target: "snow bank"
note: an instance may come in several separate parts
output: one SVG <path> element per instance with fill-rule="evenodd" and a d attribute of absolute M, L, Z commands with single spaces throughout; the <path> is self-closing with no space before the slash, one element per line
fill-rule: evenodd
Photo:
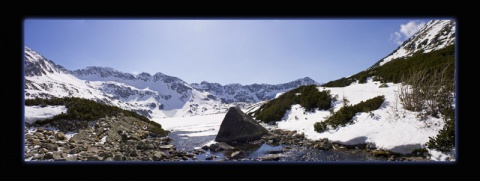
<path fill-rule="evenodd" d="M 154 119 L 152 120 L 160 124 L 161 124 L 163 129 L 174 131 L 188 131 L 194 133 L 185 134 L 181 134 L 188 137 L 201 136 L 216 135 L 224 118 L 226 113 L 221 114 L 206 115 L 198 116 L 193 116 L 177 117 L 161 119 Z"/>
<path fill-rule="evenodd" d="M 64 106 L 48 106 L 44 107 L 36 106 L 25 106 L 25 122 L 31 124 L 39 120 L 44 120 L 50 118 L 51 118 L 56 115 L 67 112 L 67 108 Z"/>

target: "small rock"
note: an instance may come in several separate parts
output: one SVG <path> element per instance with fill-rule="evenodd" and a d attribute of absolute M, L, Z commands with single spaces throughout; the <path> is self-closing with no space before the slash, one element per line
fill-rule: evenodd
<path fill-rule="evenodd" d="M 219 144 L 218 143 L 214 143 L 210 145 L 210 150 L 213 151 L 215 151 L 218 147 L 219 149 Z"/>
<path fill-rule="evenodd" d="M 279 150 L 270 150 L 272 151 L 267 151 L 267 154 L 277 154 L 282 153 L 285 151 Z"/>
<path fill-rule="evenodd" d="M 40 146 L 47 149 L 50 151 L 57 151 L 58 147 L 56 144 L 48 143 L 44 143 Z"/>
<path fill-rule="evenodd" d="M 234 147 L 224 142 L 219 142 L 218 145 L 221 150 L 230 150 L 234 149 Z"/>
<path fill-rule="evenodd" d="M 153 157 L 154 160 L 160 160 L 164 158 L 166 158 L 166 154 L 163 152 L 159 151 L 155 151 Z"/>
<path fill-rule="evenodd" d="M 44 132 L 44 128 L 40 127 L 39 127 L 36 132 L 40 132 L 40 133 Z"/>
<path fill-rule="evenodd" d="M 233 158 L 234 157 L 238 156 L 241 152 L 242 151 L 236 151 L 234 152 L 229 156 Z"/>
<path fill-rule="evenodd" d="M 161 149 L 169 149 L 173 148 L 173 145 L 163 145 L 158 147 Z"/>
<path fill-rule="evenodd" d="M 60 140 L 65 140 L 66 138 L 64 133 L 62 132 L 58 132 L 56 135 L 57 139 Z"/>
<path fill-rule="evenodd" d="M 204 145 L 203 147 L 202 145 L 202 149 L 207 150 L 209 149 L 209 146 L 208 145 Z"/>
<path fill-rule="evenodd" d="M 100 157 L 96 156 L 88 156 L 87 159 L 87 161 L 98 161 L 102 160 Z"/>
<path fill-rule="evenodd" d="M 40 153 L 44 153 L 44 154 L 48 152 L 48 149 L 44 148 L 40 148 L 39 151 Z"/>
<path fill-rule="evenodd" d="M 48 152 L 44 155 L 44 159 L 53 159 L 54 157 L 53 158 L 53 153 L 52 152 Z"/>
<path fill-rule="evenodd" d="M 70 154 L 77 154 L 78 153 L 78 149 L 76 148 L 74 148 L 70 150 L 69 153 Z"/>
<path fill-rule="evenodd" d="M 125 160 L 123 155 L 121 154 L 115 154 L 114 158 L 112 159 L 115 161 L 121 161 Z"/>
<path fill-rule="evenodd" d="M 373 150 L 372 153 L 373 156 L 378 156 L 387 157 L 391 154 L 387 151 L 383 150 Z"/>
<path fill-rule="evenodd" d="M 267 155 L 260 157 L 261 162 L 262 161 L 278 161 L 280 158 L 278 154 L 269 154 L 271 155 Z"/>

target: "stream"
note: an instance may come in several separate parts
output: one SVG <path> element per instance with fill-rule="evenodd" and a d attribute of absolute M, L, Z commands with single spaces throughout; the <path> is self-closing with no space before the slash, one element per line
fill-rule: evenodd
<path fill-rule="evenodd" d="M 388 158 L 380 157 L 374 157 L 367 150 L 361 149 L 328 150 L 312 149 L 311 147 L 298 145 L 270 144 L 265 143 L 261 144 L 253 144 L 243 143 L 245 144 L 231 145 L 236 148 L 233 150 L 225 150 L 216 152 L 208 150 L 204 150 L 205 152 L 196 156 L 197 160 L 187 160 L 190 161 L 226 161 L 224 160 L 233 161 L 262 161 L 262 157 L 274 154 L 278 156 L 278 161 L 296 162 L 297 161 L 343 161 L 347 162 L 366 161 L 386 161 Z M 187 151 L 195 149 L 200 149 L 204 144 L 211 143 L 215 139 L 216 135 L 198 136 L 190 137 L 185 135 L 195 132 L 181 131 L 174 131 L 168 136 L 173 139 L 173 143 L 177 150 L 182 150 Z M 237 151 L 241 151 L 233 158 L 231 158 L 232 153 Z"/>

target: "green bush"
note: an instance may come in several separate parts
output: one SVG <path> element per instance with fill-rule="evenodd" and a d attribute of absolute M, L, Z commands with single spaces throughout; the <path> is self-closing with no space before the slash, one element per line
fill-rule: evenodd
<path fill-rule="evenodd" d="M 290 110 L 292 105 L 296 104 L 300 104 L 307 111 L 311 111 L 317 108 L 321 110 L 325 110 L 330 108 L 332 99 L 329 90 L 318 91 L 317 86 L 313 85 L 306 86 L 301 86 L 297 88 L 290 91 L 286 92 L 277 98 L 270 101 L 263 105 L 257 110 L 255 112 L 255 118 L 264 122 L 272 122 L 279 121 L 283 117 L 287 110 Z"/>
<path fill-rule="evenodd" d="M 434 137 L 430 137 L 429 141 L 427 143 L 427 148 L 434 149 L 444 152 L 448 152 L 453 148 L 455 147 L 455 118 L 454 109 L 443 110 L 442 114 L 446 117 L 445 122 L 443 129 L 439 131 L 438 135 Z"/>
<path fill-rule="evenodd" d="M 115 106 L 112 106 L 98 103 L 92 100 L 85 99 L 81 98 L 71 97 L 66 97 L 62 98 L 58 98 L 44 99 L 39 98 L 31 99 L 25 99 L 25 106 L 46 105 L 64 105 L 67 109 L 67 113 L 58 114 L 52 118 L 41 121 L 35 123 L 39 125 L 44 125 L 60 119 L 90 121 L 105 117 L 106 116 L 115 116 L 120 113 L 122 113 L 126 116 L 133 117 L 150 124 L 152 127 L 150 131 L 159 134 L 164 135 L 168 134 L 162 128 L 160 124 L 150 120 L 144 116 L 132 111 L 124 110 Z"/>
<path fill-rule="evenodd" d="M 340 126 L 344 126 L 349 123 L 350 123 L 353 117 L 359 112 L 369 112 L 378 109 L 382 104 L 385 100 L 384 96 L 382 95 L 383 96 L 378 96 L 371 99 L 366 100 L 365 102 L 363 101 L 357 104 L 352 106 L 348 105 L 346 105 L 341 108 L 336 112 L 330 116 L 326 118 L 326 120 L 322 122 L 318 122 L 314 124 L 314 130 L 318 132 L 322 132 L 326 130 L 328 125 L 332 126 L 335 129 L 339 127 Z"/>

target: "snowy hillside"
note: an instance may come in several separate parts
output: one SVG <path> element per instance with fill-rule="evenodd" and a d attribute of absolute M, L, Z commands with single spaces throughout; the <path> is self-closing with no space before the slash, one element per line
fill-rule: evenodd
<path fill-rule="evenodd" d="M 309 77 L 307 77 L 287 83 L 274 85 L 266 84 L 255 84 L 249 85 L 233 84 L 223 85 L 216 83 L 210 83 L 203 80 L 200 84 L 196 83 L 191 84 L 193 88 L 200 90 L 204 92 L 210 92 L 214 96 L 218 98 L 225 103 L 238 102 L 242 102 L 255 103 L 261 101 L 269 100 L 275 98 L 276 93 L 284 92 L 298 87 L 304 85 L 312 85 L 310 84 L 321 85 Z"/>
<path fill-rule="evenodd" d="M 378 62 L 373 66 L 381 66 L 386 63 L 394 59 L 411 56 L 413 54 L 417 52 L 421 52 L 426 53 L 430 52 L 434 50 L 438 50 L 455 43 L 455 20 L 430 20 L 426 25 L 410 38 L 389 55 Z"/>
<path fill-rule="evenodd" d="M 277 122 L 278 128 L 289 130 L 295 130 L 299 132 L 303 132 L 308 139 L 317 140 L 321 138 L 327 138 L 334 142 L 349 145 L 361 144 L 366 143 L 380 149 L 389 150 L 393 152 L 405 154 L 411 153 L 415 148 L 425 148 L 425 144 L 431 136 L 435 136 L 444 125 L 442 119 L 429 116 L 426 120 L 421 121 L 417 118 L 418 112 L 412 112 L 403 108 L 396 98 L 396 94 L 399 84 L 388 83 L 386 88 L 379 88 L 380 82 L 375 82 L 370 79 L 364 84 L 354 83 L 350 86 L 339 88 L 331 88 L 317 87 L 321 91 L 325 89 L 331 91 L 332 96 L 338 96 L 339 98 L 334 104 L 335 112 L 344 105 L 342 98 L 349 100 L 349 104 L 353 105 L 379 95 L 385 95 L 385 101 L 379 109 L 368 113 L 359 113 L 353 118 L 354 123 L 334 130 L 330 130 L 322 133 L 315 132 L 313 124 L 323 121 L 331 113 L 325 110 L 319 111 L 317 108 L 313 113 L 307 112 L 299 105 L 293 105 L 280 122 Z"/>

